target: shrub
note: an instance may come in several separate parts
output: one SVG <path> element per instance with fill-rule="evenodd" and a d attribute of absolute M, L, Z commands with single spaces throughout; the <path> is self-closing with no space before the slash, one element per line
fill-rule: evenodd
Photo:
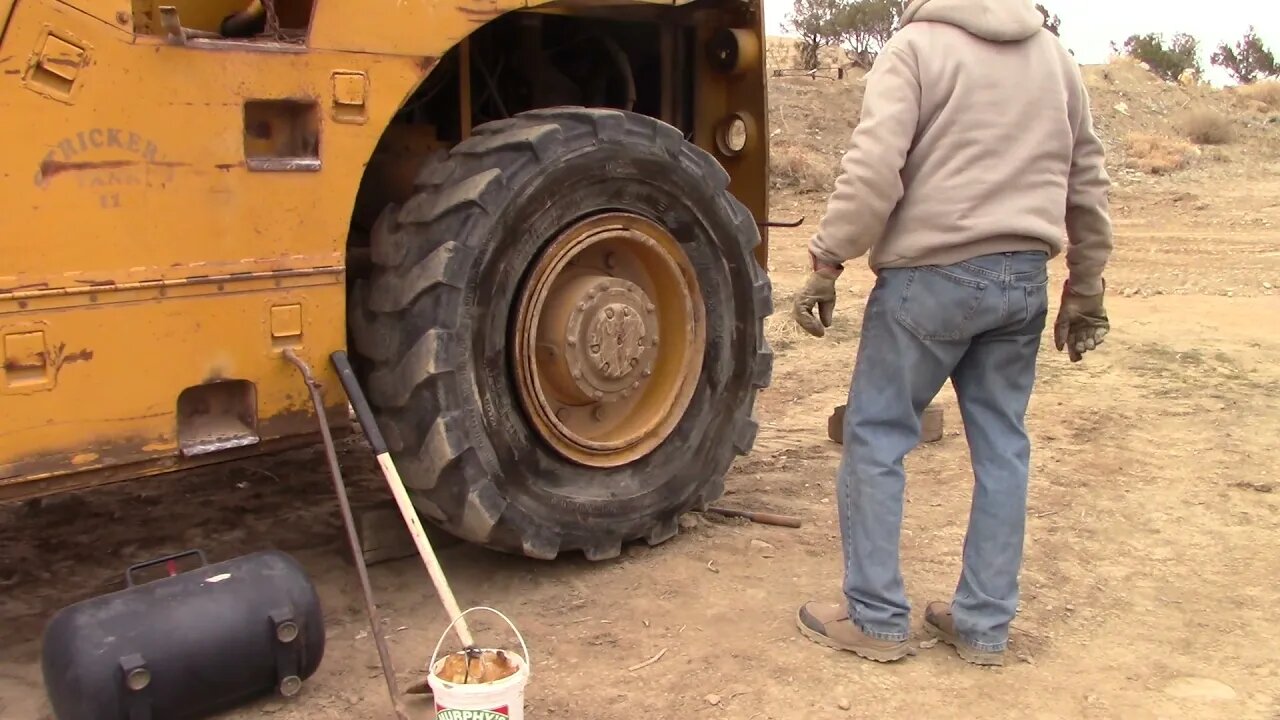
<path fill-rule="evenodd" d="M 1144 35 L 1132 35 L 1124 42 L 1124 54 L 1146 64 L 1157 75 L 1170 82 L 1177 82 L 1184 72 L 1188 70 L 1194 71 L 1197 77 L 1203 76 L 1202 68 L 1199 57 L 1199 44 L 1197 38 L 1184 33 L 1176 34 L 1166 47 L 1164 36 L 1154 33 Z"/>
<path fill-rule="evenodd" d="M 1280 110 L 1280 81 L 1267 81 L 1239 87 L 1235 89 L 1236 93 L 1250 100 L 1261 103 L 1273 109 Z"/>
<path fill-rule="evenodd" d="M 1187 167 L 1196 151 L 1194 147 L 1185 141 L 1164 136 L 1147 134 L 1131 134 L 1127 140 L 1127 163 L 1129 167 L 1144 172 L 1157 175 L 1171 173 Z"/>
<path fill-rule="evenodd" d="M 1185 112 L 1176 118 L 1175 124 L 1179 131 L 1194 143 L 1201 145 L 1219 145 L 1231 143 L 1235 138 L 1235 129 L 1231 120 L 1222 114 L 1210 109 L 1203 108 Z"/>
<path fill-rule="evenodd" d="M 831 172 L 821 156 L 793 146 L 775 144 L 771 149 L 770 160 L 770 181 L 772 187 L 806 193 L 830 191 L 832 183 Z"/>
<path fill-rule="evenodd" d="M 1226 43 L 1222 43 L 1211 57 L 1211 62 L 1229 72 L 1236 81 L 1242 84 L 1249 84 L 1263 78 L 1280 76 L 1280 67 L 1273 54 L 1265 45 L 1251 26 L 1245 36 L 1233 47 Z"/>

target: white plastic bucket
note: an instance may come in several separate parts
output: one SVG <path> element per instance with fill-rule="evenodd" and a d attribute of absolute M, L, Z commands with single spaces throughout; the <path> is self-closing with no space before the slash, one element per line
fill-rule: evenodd
<path fill-rule="evenodd" d="M 432 654 L 427 680 L 433 692 L 437 720 L 524 720 L 524 692 L 531 673 L 527 646 L 521 634 L 509 618 L 497 610 L 486 607 L 475 607 L 464 612 L 447 627 Z M 510 626 L 520 643 L 523 655 L 504 650 L 518 669 L 510 676 L 494 682 L 479 684 L 457 684 L 445 681 L 437 675 L 445 659 L 439 657 L 440 648 L 458 620 L 476 610 L 488 611 L 498 616 Z"/>

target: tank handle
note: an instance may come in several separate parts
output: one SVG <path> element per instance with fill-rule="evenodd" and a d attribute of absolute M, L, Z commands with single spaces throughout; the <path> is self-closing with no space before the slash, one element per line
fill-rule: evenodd
<path fill-rule="evenodd" d="M 135 587 L 134 574 L 136 571 L 148 568 L 163 563 L 194 555 L 199 557 L 202 567 L 208 565 L 207 558 L 201 549 L 192 549 L 177 553 L 159 557 L 130 566 L 125 573 L 126 585 L 129 587 Z"/>
<path fill-rule="evenodd" d="M 505 614 L 491 607 L 477 606 L 464 611 L 455 618 L 444 631 L 436 645 L 427 668 L 428 674 L 432 674 L 438 658 L 438 654 L 445 639 L 458 621 L 473 611 L 481 610 L 493 613 L 506 622 L 515 634 L 521 646 L 523 654 L 522 659 L 526 667 L 527 675 L 532 676 L 532 663 L 527 646 L 521 632 Z"/>

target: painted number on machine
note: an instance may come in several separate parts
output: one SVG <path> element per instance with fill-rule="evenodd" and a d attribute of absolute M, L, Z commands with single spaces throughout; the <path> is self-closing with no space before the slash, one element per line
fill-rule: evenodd
<path fill-rule="evenodd" d="M 35 174 L 35 184 L 43 189 L 65 181 L 74 181 L 79 188 L 97 195 L 99 206 L 105 210 L 122 207 L 122 192 L 132 187 L 163 186 L 172 180 L 177 163 L 165 160 L 157 143 L 133 131 L 118 128 L 96 127 L 83 130 L 58 140 L 44 156 Z"/>
<path fill-rule="evenodd" d="M 509 708 L 504 706 L 493 710 L 469 710 L 443 709 L 437 706 L 436 720 L 509 720 Z"/>

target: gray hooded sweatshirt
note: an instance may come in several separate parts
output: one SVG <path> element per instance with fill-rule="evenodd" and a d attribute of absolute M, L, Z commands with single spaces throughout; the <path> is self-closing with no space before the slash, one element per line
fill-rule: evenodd
<path fill-rule="evenodd" d="M 1076 61 L 1043 26 L 1043 18 L 1030 0 L 913 0 L 905 10 L 900 31 L 888 42 L 868 75 L 861 121 L 841 162 L 841 173 L 810 249 L 817 260 L 838 265 L 869 252 L 872 269 L 952 264 L 990 253 L 1039 249 L 1054 257 L 1065 249 L 1071 287 L 1082 295 L 1102 292 L 1102 273 L 1113 247 L 1103 147 L 1093 130 L 1088 96 Z"/>

